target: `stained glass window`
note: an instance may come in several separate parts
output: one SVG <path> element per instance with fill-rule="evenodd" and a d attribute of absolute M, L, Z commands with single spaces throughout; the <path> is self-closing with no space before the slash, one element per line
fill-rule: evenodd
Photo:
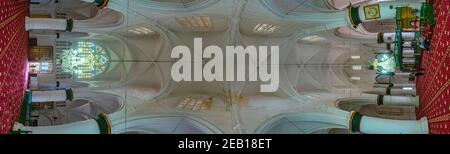
<path fill-rule="evenodd" d="M 395 72 L 396 67 L 395 69 L 396 64 L 395 61 L 395 57 L 389 54 L 379 54 L 375 59 L 373 64 L 374 68 L 376 68 L 379 73 L 383 74 L 387 74 Z"/>
<path fill-rule="evenodd" d="M 106 49 L 100 46 L 93 42 L 85 41 L 81 41 L 76 43 L 74 48 L 67 50 L 65 50 L 62 59 L 62 66 L 65 71 L 73 74 L 74 79 L 90 79 L 106 71 L 110 61 L 110 57 Z"/>

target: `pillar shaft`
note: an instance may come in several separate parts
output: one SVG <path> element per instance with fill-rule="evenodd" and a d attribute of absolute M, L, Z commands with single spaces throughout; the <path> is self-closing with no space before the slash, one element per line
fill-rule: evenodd
<path fill-rule="evenodd" d="M 32 102 L 56 102 L 61 101 L 72 100 L 73 98 L 73 93 L 72 89 L 67 89 L 69 90 L 61 90 L 43 91 L 32 91 Z"/>
<path fill-rule="evenodd" d="M 395 89 L 391 89 L 390 91 L 390 95 L 395 96 L 403 96 L 412 95 L 416 95 L 416 90 L 411 90 Z"/>
<path fill-rule="evenodd" d="M 85 37 L 89 37 L 89 34 L 84 32 L 60 32 L 62 33 L 57 33 L 57 38 L 63 39 L 66 38 L 76 38 Z"/>
<path fill-rule="evenodd" d="M 412 88 L 416 87 L 415 84 L 404 84 L 398 83 L 400 84 L 392 84 L 392 87 L 390 88 L 399 88 L 410 87 L 414 87 Z M 391 85 L 387 84 L 375 84 L 374 87 L 377 88 L 387 88 Z"/>
<path fill-rule="evenodd" d="M 377 40 L 378 43 L 392 43 L 394 42 L 396 37 L 396 33 L 378 33 Z M 402 32 L 401 35 L 403 40 L 406 41 L 414 41 L 416 37 L 417 37 L 416 32 Z"/>
<path fill-rule="evenodd" d="M 98 124 L 97 124 L 96 120 L 92 119 L 90 120 L 82 121 L 69 124 L 53 126 L 48 126 L 30 127 L 26 127 L 28 132 L 29 130 L 31 134 L 98 134 L 100 133 Z"/>
<path fill-rule="evenodd" d="M 73 26 L 73 22 L 71 23 L 72 20 L 61 19 L 43 18 L 32 18 L 26 17 L 25 22 L 25 27 L 26 31 L 34 29 L 51 30 L 61 30 L 70 31 L 72 30 L 71 26 Z"/>
<path fill-rule="evenodd" d="M 68 88 L 68 84 L 64 82 L 57 81 L 55 82 L 43 83 L 39 83 L 39 89 L 53 89 L 51 90 L 59 88 L 62 89 Z"/>
<path fill-rule="evenodd" d="M 387 96 L 379 95 L 377 99 L 377 104 L 380 105 L 403 105 L 407 106 L 410 105 L 414 105 L 415 107 L 419 107 L 419 101 L 420 97 L 418 96 L 414 97 L 402 96 Z"/>
<path fill-rule="evenodd" d="M 40 18 L 32 18 L 26 17 L 25 26 L 27 31 L 32 29 L 53 30 L 63 30 L 67 32 L 90 32 L 94 28 L 105 28 L 117 26 L 123 23 L 124 17 L 122 13 L 112 10 L 105 10 L 102 14 L 93 18 L 88 19 L 84 20 L 60 19 Z"/>
<path fill-rule="evenodd" d="M 354 111 L 350 113 L 349 126 L 350 132 L 360 132 L 370 134 L 429 134 L 428 127 L 428 122 L 426 117 L 419 120 L 398 120 L 378 118 L 365 116 L 364 116 Z"/>
<path fill-rule="evenodd" d="M 47 126 L 31 127 L 27 126 L 18 129 L 25 129 L 23 130 L 17 130 L 17 127 L 15 131 L 24 131 L 29 133 L 30 134 L 111 134 L 112 130 L 112 126 L 109 118 L 106 114 L 102 113 L 96 119 L 92 119 L 73 123 L 69 124 L 52 126 Z"/>
<path fill-rule="evenodd" d="M 56 39 L 60 39 L 75 38 L 88 37 L 89 35 L 88 33 L 80 32 L 47 32 L 43 33 L 30 33 L 30 36 L 37 37 L 42 37 Z"/>
<path fill-rule="evenodd" d="M 369 94 L 382 95 L 399 96 L 414 96 L 416 95 L 416 91 L 415 89 L 411 90 L 396 89 L 384 88 L 377 88 L 377 89 L 370 91 L 366 91 L 365 93 Z"/>
<path fill-rule="evenodd" d="M 424 118 L 420 120 L 398 120 L 386 119 L 364 116 L 363 115 L 360 126 L 360 131 L 364 133 L 377 134 L 428 134 L 428 126 L 426 118 Z"/>

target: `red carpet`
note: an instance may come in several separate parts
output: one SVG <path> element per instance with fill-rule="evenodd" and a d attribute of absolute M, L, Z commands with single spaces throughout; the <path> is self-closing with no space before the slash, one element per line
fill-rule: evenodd
<path fill-rule="evenodd" d="M 431 134 L 450 134 L 450 56 L 450 11 L 449 13 L 450 5 L 450 0 L 437 0 L 434 5 L 436 20 L 436 25 L 432 39 L 431 51 L 422 54 L 422 61 L 421 65 L 425 70 L 426 74 L 418 79 L 417 85 L 418 89 L 418 93 L 420 96 L 420 106 L 418 112 L 418 117 L 427 116 L 429 123 L 429 129 Z"/>
<path fill-rule="evenodd" d="M 28 34 L 24 28 L 24 18 L 29 12 L 29 0 L 0 0 L 0 134 L 9 133 L 20 112 L 24 92 L 27 86 L 28 50 Z"/>

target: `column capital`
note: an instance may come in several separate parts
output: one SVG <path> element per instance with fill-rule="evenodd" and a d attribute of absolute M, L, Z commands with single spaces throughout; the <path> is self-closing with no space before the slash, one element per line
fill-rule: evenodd
<path fill-rule="evenodd" d="M 72 32 L 74 26 L 74 22 L 73 19 L 67 19 L 67 22 L 65 31 L 70 32 Z"/>
<path fill-rule="evenodd" d="M 67 89 L 65 90 L 66 94 L 66 100 L 72 101 L 73 99 L 74 93 L 73 95 L 73 91 L 70 87 L 70 89 Z"/>
<path fill-rule="evenodd" d="M 103 9 L 104 8 L 108 5 L 110 0 L 95 0 L 94 3 L 99 9 Z"/>
<path fill-rule="evenodd" d="M 348 125 L 349 131 L 353 133 L 358 132 L 360 132 L 360 126 L 363 115 L 362 116 L 359 112 L 353 111 L 351 111 L 350 114 Z"/>
<path fill-rule="evenodd" d="M 384 38 L 383 36 L 385 35 L 381 32 L 378 32 L 377 35 L 377 43 L 380 44 L 385 43 Z"/>
<path fill-rule="evenodd" d="M 377 105 L 383 105 L 384 101 L 383 103 L 384 99 L 383 101 L 384 98 L 384 95 L 378 95 L 377 98 Z"/>
<path fill-rule="evenodd" d="M 95 119 L 98 125 L 100 134 L 112 134 L 112 126 L 108 117 L 105 113 L 100 113 L 102 114 L 98 115 L 96 119 Z"/>

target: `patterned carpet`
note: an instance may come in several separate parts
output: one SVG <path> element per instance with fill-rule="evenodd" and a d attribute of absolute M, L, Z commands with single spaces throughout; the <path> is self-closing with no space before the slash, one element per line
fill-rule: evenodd
<path fill-rule="evenodd" d="M 29 12 L 29 0 L 0 0 L 0 134 L 9 133 L 12 127 L 12 124 L 17 120 L 20 110 L 23 98 L 24 92 L 27 87 L 28 57 L 28 34 L 24 28 L 24 18 Z"/>
<path fill-rule="evenodd" d="M 418 93 L 420 96 L 420 106 L 417 114 L 419 118 L 424 116 L 428 116 L 430 133 L 435 134 L 450 134 L 450 56 L 450 0 L 437 0 L 434 5 L 436 20 L 437 18 L 436 25 L 432 39 L 431 51 L 422 54 L 422 61 L 421 65 L 425 70 L 425 76 L 419 78 L 417 82 L 418 88 Z"/>

